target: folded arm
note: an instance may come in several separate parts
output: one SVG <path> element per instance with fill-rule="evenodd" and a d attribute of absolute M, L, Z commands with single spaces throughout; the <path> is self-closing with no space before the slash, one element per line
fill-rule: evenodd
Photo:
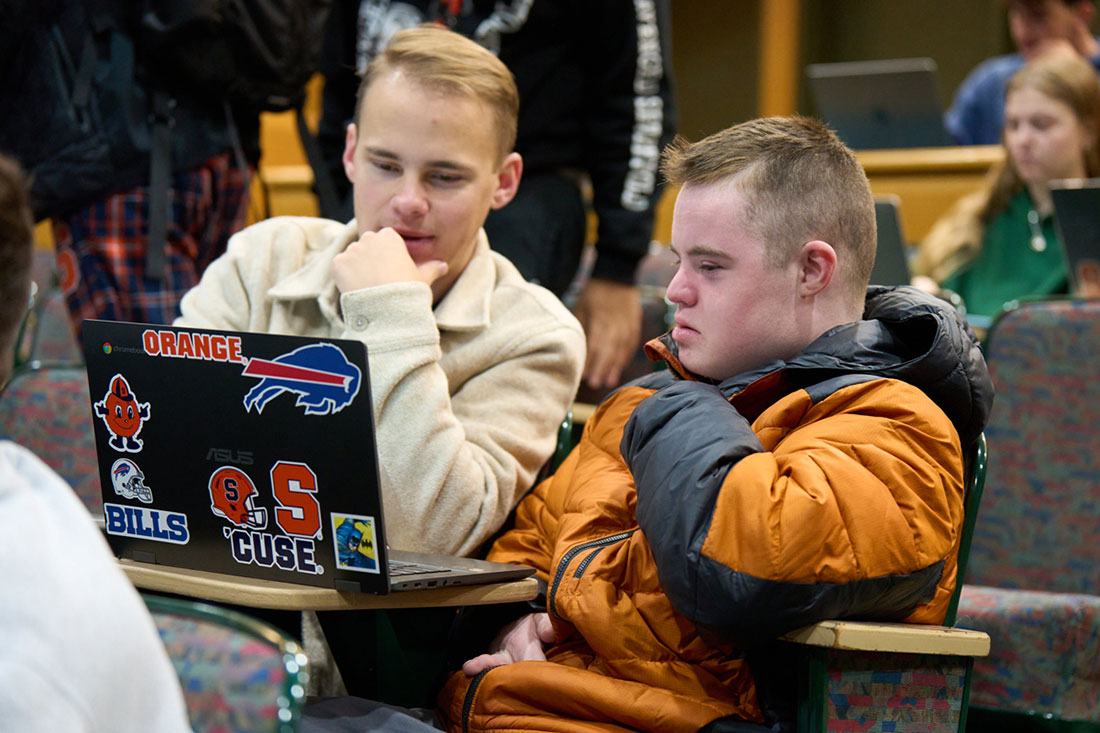
<path fill-rule="evenodd" d="M 712 386 L 685 381 L 666 388 L 638 406 L 621 441 L 623 455 L 634 475 L 638 495 L 637 518 L 653 552 L 661 584 L 678 612 L 736 642 L 748 644 L 821 619 L 848 616 L 902 618 L 932 599 L 955 544 L 962 513 L 961 460 L 957 437 L 947 420 L 921 392 L 903 383 L 879 379 L 842 388 L 815 405 L 799 391 L 768 411 L 793 424 L 752 425 Z"/>

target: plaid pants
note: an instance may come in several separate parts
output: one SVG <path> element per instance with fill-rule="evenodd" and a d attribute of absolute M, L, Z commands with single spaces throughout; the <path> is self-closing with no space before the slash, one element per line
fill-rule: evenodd
<path fill-rule="evenodd" d="M 167 324 L 179 315 L 179 302 L 188 290 L 197 284 L 206 266 L 225 251 L 229 237 L 244 226 L 247 206 L 246 178 L 233 162 L 231 152 L 217 154 L 197 168 L 173 176 L 168 195 L 170 205 L 167 224 L 166 263 L 160 280 L 147 277 L 145 263 L 148 244 L 149 186 L 114 194 L 66 218 L 55 218 L 52 222 L 60 284 L 67 302 L 74 333 L 79 341 L 82 321 L 88 318 Z"/>

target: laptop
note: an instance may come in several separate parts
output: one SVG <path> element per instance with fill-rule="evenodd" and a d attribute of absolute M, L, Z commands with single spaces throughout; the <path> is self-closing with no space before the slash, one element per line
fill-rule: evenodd
<path fill-rule="evenodd" d="M 1051 184 L 1051 193 L 1056 225 L 1061 241 L 1069 275 L 1069 289 L 1071 294 L 1084 297 L 1100 297 L 1100 178 L 1059 181 Z"/>
<path fill-rule="evenodd" d="M 895 195 L 875 196 L 875 208 L 877 231 L 877 246 L 876 257 L 870 280 L 870 284 L 885 285 L 910 285 L 911 277 L 909 262 L 909 248 L 905 241 L 900 219 L 900 199 Z"/>
<path fill-rule="evenodd" d="M 535 573 L 530 568 L 455 557 L 394 551 L 387 547 L 366 348 L 361 342 L 87 320 L 83 332 L 107 539 L 118 558 L 359 592 L 373 593 L 520 579 Z"/>
<path fill-rule="evenodd" d="M 842 140 L 853 149 L 932 147 L 952 145 L 952 141 L 944 125 L 943 110 L 936 77 L 938 67 L 930 57 L 852 62 L 812 64 L 805 67 L 810 90 L 819 116 L 834 129 Z"/>

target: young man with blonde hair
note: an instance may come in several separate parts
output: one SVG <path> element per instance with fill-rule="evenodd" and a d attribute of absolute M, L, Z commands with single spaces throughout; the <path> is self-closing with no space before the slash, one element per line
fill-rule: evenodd
<path fill-rule="evenodd" d="M 342 166 L 353 185 L 355 220 L 349 224 L 314 218 L 275 218 L 249 227 L 231 240 L 226 254 L 211 265 L 201 283 L 184 298 L 178 325 L 357 339 L 367 344 L 389 541 L 396 548 L 463 554 L 473 553 L 500 527 L 554 448 L 556 430 L 572 402 L 584 361 L 584 337 L 578 323 L 550 292 L 525 282 L 508 260 L 493 252 L 481 227 L 489 211 L 506 205 L 517 191 L 523 162 L 514 151 L 518 97 L 511 74 L 491 52 L 441 27 L 419 27 L 400 32 L 368 70 L 359 89 L 355 122 L 348 126 Z M 332 436 L 356 451 L 359 436 Z"/>
<path fill-rule="evenodd" d="M 826 618 L 869 617 L 935 623 L 942 620 L 952 591 L 963 504 L 963 455 L 982 430 L 993 394 L 977 340 L 950 306 L 911 288 L 866 287 L 876 247 L 873 207 L 868 181 L 851 151 L 818 121 L 796 117 L 752 120 L 692 144 L 680 140 L 665 154 L 664 169 L 671 183 L 682 186 L 675 206 L 671 245 L 681 260 L 667 296 L 677 307 L 673 329 L 646 349 L 669 368 L 622 387 L 602 404 L 586 426 L 583 439 L 558 471 L 519 503 L 515 526 L 495 543 L 489 558 L 533 566 L 545 585 L 544 612 L 524 606 L 467 610 L 457 637 L 466 641 L 464 669 L 453 674 L 439 697 L 439 713 L 449 730 L 746 730 L 745 723 L 777 722 L 746 653 L 788 630 Z"/>

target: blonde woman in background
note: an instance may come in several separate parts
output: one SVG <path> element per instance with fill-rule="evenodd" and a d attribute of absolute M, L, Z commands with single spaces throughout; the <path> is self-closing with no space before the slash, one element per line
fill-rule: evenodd
<path fill-rule="evenodd" d="M 914 285 L 935 293 L 945 289 L 959 293 L 971 315 L 991 317 L 999 312 L 1005 302 L 1025 296 L 1039 296 L 1066 292 L 1067 271 L 1053 222 L 1049 183 L 1056 180 L 1100 176 L 1100 82 L 1093 66 L 1075 54 L 1056 51 L 1028 63 L 1010 79 L 1005 91 L 1004 162 L 993 168 L 983 189 L 960 200 L 936 225 L 921 244 L 914 265 Z"/>

